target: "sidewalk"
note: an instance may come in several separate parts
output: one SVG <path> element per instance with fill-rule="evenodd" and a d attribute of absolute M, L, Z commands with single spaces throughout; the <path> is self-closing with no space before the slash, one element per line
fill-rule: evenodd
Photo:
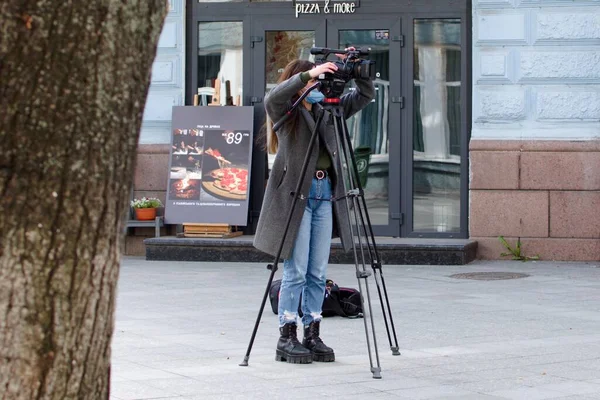
<path fill-rule="evenodd" d="M 383 266 L 402 356 L 391 356 L 373 278 L 369 280 L 374 309 L 383 380 L 374 380 L 370 371 L 362 319 L 325 318 L 322 324 L 322 337 L 336 352 L 336 362 L 295 365 L 274 361 L 274 350 L 278 336 L 277 319 L 267 304 L 249 362 L 249 367 L 237 366 L 243 359 L 269 275 L 264 264 L 145 261 L 140 258 L 124 258 L 118 289 L 116 328 L 113 344 L 112 399 L 167 399 L 171 400 L 352 398 L 357 399 L 452 399 L 456 400 L 543 399 L 581 400 L 600 399 L 600 263 L 503 262 L 477 262 L 464 266 Z M 453 274 L 471 272 L 519 272 L 531 275 L 521 279 L 486 281 L 449 278 Z M 358 287 L 352 265 L 330 265 L 328 276 L 342 286 Z"/>

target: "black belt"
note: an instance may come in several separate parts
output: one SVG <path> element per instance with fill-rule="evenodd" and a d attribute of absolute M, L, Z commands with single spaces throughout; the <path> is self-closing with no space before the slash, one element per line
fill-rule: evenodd
<path fill-rule="evenodd" d="M 327 178 L 329 174 L 327 170 L 316 170 L 314 176 L 316 179 L 321 180 Z"/>

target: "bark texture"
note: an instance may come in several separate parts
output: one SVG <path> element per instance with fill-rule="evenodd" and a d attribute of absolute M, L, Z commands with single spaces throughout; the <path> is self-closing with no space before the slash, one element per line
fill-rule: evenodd
<path fill-rule="evenodd" d="M 0 3 L 0 399 L 107 399 L 109 389 L 110 351 L 124 217 L 127 206 L 139 133 L 157 42 L 167 9 L 166 0 L 64 0 L 5 0 Z"/>

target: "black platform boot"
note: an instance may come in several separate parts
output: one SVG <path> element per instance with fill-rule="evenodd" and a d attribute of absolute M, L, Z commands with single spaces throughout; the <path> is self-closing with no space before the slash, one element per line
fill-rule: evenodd
<path fill-rule="evenodd" d="M 304 336 L 302 345 L 311 351 L 313 361 L 326 362 L 331 362 L 335 361 L 335 355 L 333 349 L 325 345 L 319 336 L 320 332 L 320 321 L 313 321 L 309 325 L 304 327 Z"/>
<path fill-rule="evenodd" d="M 282 327 L 280 327 L 280 337 L 277 345 L 276 356 L 276 361 L 286 361 L 290 363 L 306 364 L 311 363 L 313 358 L 310 350 L 309 350 L 302 345 L 297 338 L 297 328 L 296 324 L 286 324 Z"/>

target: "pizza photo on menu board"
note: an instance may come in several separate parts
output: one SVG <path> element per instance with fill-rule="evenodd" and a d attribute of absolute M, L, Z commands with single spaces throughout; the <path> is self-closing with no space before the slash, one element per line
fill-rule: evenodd
<path fill-rule="evenodd" d="M 204 130 L 204 153 L 202 169 L 202 188 L 201 199 L 205 201 L 210 200 L 215 201 L 245 201 L 248 196 L 248 158 L 250 142 L 250 135 L 248 131 Z"/>

